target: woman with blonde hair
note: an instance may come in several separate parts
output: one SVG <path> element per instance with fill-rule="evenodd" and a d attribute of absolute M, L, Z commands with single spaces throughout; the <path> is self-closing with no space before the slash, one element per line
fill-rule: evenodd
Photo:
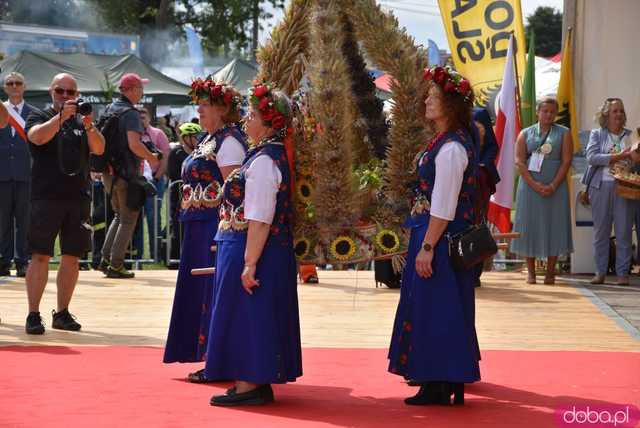
<path fill-rule="evenodd" d="M 573 147 L 571 135 L 567 128 L 554 123 L 559 108 L 557 100 L 551 97 L 545 97 L 537 104 L 536 113 L 538 119 L 537 123 L 521 131 L 516 142 L 515 160 L 520 176 L 516 197 L 514 232 L 520 232 L 522 236 L 512 241 L 511 250 L 525 258 L 527 262 L 528 274 L 527 284 L 536 284 L 535 258 L 547 258 L 547 269 L 544 284 L 555 284 L 555 266 L 559 255 L 567 254 L 573 251 L 569 197 L 566 177 L 573 158 Z"/>
<path fill-rule="evenodd" d="M 631 150 L 630 130 L 625 128 L 627 117 L 621 98 L 607 98 L 596 114 L 595 119 L 599 126 L 591 131 L 586 151 L 588 166 L 582 181 L 586 186 L 593 214 L 595 275 L 591 281 L 592 285 L 604 283 L 609 263 L 609 253 L 612 223 L 616 240 L 616 258 L 615 267 L 618 285 L 628 285 L 632 246 L 631 248 L 634 203 L 616 194 L 615 181 L 610 169 L 619 162 L 638 163 L 640 157 L 636 152 Z"/>

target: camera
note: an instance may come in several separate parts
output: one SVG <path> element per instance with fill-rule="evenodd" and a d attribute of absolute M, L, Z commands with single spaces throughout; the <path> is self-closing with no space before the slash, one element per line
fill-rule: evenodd
<path fill-rule="evenodd" d="M 83 99 L 82 98 L 78 98 L 75 102 L 75 103 L 77 107 L 77 113 L 83 116 L 86 116 L 91 114 L 93 110 L 91 104 Z"/>
<path fill-rule="evenodd" d="M 157 155 L 158 160 L 162 160 L 163 154 L 161 151 L 157 149 L 155 145 L 150 141 L 145 140 L 141 140 L 141 143 L 152 153 Z"/>

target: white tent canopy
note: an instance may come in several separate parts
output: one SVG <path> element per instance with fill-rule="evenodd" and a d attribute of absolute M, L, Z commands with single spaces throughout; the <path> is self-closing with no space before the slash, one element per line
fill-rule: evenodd
<path fill-rule="evenodd" d="M 536 98 L 540 99 L 546 96 L 556 96 L 560 77 L 561 62 L 556 62 L 540 57 L 535 57 L 535 69 L 536 91 Z"/>

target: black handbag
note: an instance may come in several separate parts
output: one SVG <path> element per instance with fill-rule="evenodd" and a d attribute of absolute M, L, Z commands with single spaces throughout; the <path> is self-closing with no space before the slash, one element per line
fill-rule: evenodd
<path fill-rule="evenodd" d="M 447 234 L 449 252 L 449 256 L 454 270 L 467 270 L 497 253 L 497 245 L 487 225 L 483 223 L 478 225 L 474 225 L 465 230 L 453 235 Z"/>

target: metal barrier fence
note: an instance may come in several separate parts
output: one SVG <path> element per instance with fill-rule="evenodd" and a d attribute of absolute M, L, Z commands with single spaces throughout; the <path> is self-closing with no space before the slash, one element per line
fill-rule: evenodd
<path fill-rule="evenodd" d="M 182 180 L 176 180 L 168 183 L 165 190 L 159 193 L 161 197 L 148 198 L 140 212 L 135 231 L 126 251 L 125 263 L 138 270 L 142 264 L 149 264 L 162 263 L 170 267 L 177 267 L 179 260 L 182 241 L 182 226 L 178 219 L 178 211 L 181 198 L 181 190 Z M 92 228 L 91 249 L 80 261 L 81 266 L 97 266 L 101 258 L 101 249 L 109 226 L 114 216 L 109 195 L 107 194 L 101 181 L 93 181 L 91 189 L 91 207 L 90 224 Z M 54 256 L 50 263 L 60 263 L 60 247 L 56 244 Z M 146 211 L 153 211 L 150 216 Z"/>

